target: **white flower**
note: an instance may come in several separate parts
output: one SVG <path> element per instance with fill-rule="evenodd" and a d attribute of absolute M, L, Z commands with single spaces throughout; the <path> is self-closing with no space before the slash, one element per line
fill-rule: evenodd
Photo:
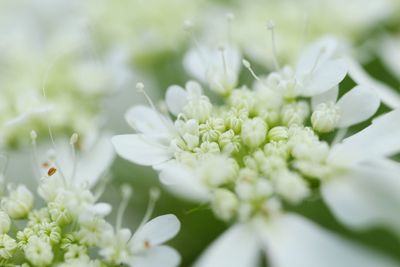
<path fill-rule="evenodd" d="M 1 207 L 11 218 L 16 219 L 21 219 L 27 216 L 27 215 L 33 207 L 33 203 L 34 199 L 33 195 L 26 186 L 22 185 L 18 185 L 15 189 L 10 186 L 8 189 L 9 192 L 8 197 L 3 197 L 1 200 Z"/>
<path fill-rule="evenodd" d="M 230 93 L 233 88 L 237 85 L 239 72 L 241 65 L 241 56 L 238 49 L 229 45 L 227 46 L 220 45 L 219 47 L 211 48 L 205 45 L 199 47 L 197 46 L 190 49 L 186 54 L 183 63 L 187 71 L 197 79 L 207 84 L 210 88 L 212 90 L 222 95 L 226 95 Z"/>
<path fill-rule="evenodd" d="M 106 243 L 100 251 L 101 255 L 111 262 L 117 263 L 124 263 L 130 266 L 166 266 L 171 267 L 178 266 L 180 260 L 180 256 L 175 250 L 168 246 L 161 245 L 175 236 L 180 228 L 179 220 L 173 215 L 170 214 L 157 217 L 149 221 L 141 227 L 132 235 L 128 229 L 122 229 L 114 235 L 114 233 L 110 232 L 105 236 L 106 240 Z"/>
<path fill-rule="evenodd" d="M 325 92 L 338 85 L 343 80 L 346 75 L 348 70 L 346 60 L 343 58 L 338 57 L 336 49 L 336 41 L 329 38 L 324 38 L 310 45 L 301 55 L 298 61 L 294 76 L 295 82 L 295 86 L 294 93 L 298 95 L 308 97 L 317 95 Z"/>

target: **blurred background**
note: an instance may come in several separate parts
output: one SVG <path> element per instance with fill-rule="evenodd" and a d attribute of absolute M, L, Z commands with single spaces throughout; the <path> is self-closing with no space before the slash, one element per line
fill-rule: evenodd
<path fill-rule="evenodd" d="M 144 96 L 136 91 L 135 86 L 138 81 L 145 83 L 145 89 L 155 103 L 160 102 L 167 87 L 172 84 L 183 85 L 190 77 L 183 67 L 182 59 L 188 48 L 199 42 L 216 46 L 222 40 L 227 40 L 239 46 L 245 58 L 251 61 L 257 73 L 268 72 L 273 66 L 271 45 L 266 21 L 272 21 L 275 26 L 277 52 L 281 65 L 295 63 L 298 52 L 308 43 L 319 37 L 329 35 L 341 39 L 348 47 L 349 52 L 360 61 L 371 76 L 381 81 L 399 93 L 400 67 L 400 1 L 394 0 L 266 0 L 241 1 L 237 0 L 200 0 L 196 1 L 178 0 L 121 0 L 117 1 L 97 0 L 0 0 L 0 15 L 0 148 L 8 155 L 7 179 L 34 184 L 29 168 L 20 168 L 30 163 L 29 132 L 33 129 L 38 132 L 40 144 L 49 142 L 48 128 L 49 124 L 56 138 L 65 138 L 76 132 L 86 141 L 105 131 L 114 134 L 133 132 L 124 121 L 124 113 L 131 106 L 138 103 L 146 103 Z M 171 243 L 183 256 L 182 266 L 189 266 L 207 245 L 228 226 L 214 218 L 208 206 L 186 202 L 163 191 L 154 215 L 175 213 L 182 222 L 182 231 Z M 120 194 L 119 186 L 125 182 L 133 186 L 135 192 L 125 216 L 125 226 L 134 228 L 140 221 L 145 212 L 150 188 L 159 185 L 156 173 L 149 168 L 140 167 L 117 157 L 110 171 L 113 180 L 102 198 L 118 206 Z M 400 262 L 399 241 L 385 230 L 377 229 L 360 233 L 352 232 L 341 227 L 319 199 L 293 208 L 326 228 L 397 258 Z M 242 76 L 242 83 L 251 83 L 251 77 L 246 72 Z M 349 89 L 354 84 L 350 79 L 346 79 L 343 87 Z M 381 113 L 388 107 L 382 106 Z"/>

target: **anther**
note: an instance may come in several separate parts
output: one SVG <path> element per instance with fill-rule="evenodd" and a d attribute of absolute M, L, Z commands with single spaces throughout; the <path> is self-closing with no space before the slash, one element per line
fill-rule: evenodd
<path fill-rule="evenodd" d="M 51 167 L 48 171 L 48 173 L 47 171 L 48 176 L 52 176 L 56 173 L 57 169 L 53 167 Z"/>
<path fill-rule="evenodd" d="M 256 75 L 251 66 L 250 62 L 244 59 L 242 61 L 243 66 L 247 69 L 248 69 L 251 74 L 254 78 L 254 79 L 258 81 L 260 80 L 258 76 Z"/>
<path fill-rule="evenodd" d="M 78 139 L 78 135 L 77 133 L 73 133 L 70 139 L 70 145 L 75 145 L 77 143 Z"/>

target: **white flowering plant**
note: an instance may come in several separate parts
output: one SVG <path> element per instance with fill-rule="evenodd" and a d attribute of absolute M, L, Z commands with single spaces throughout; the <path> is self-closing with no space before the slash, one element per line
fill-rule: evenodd
<path fill-rule="evenodd" d="M 373 117 L 380 105 L 380 89 L 361 82 L 338 99 L 340 84 L 347 74 L 350 61 L 339 54 L 330 39 L 324 39 L 304 50 L 296 66 L 280 67 L 276 59 L 276 71 L 260 77 L 253 70 L 249 62 L 240 58 L 240 53 L 231 45 L 222 45 L 209 53 L 199 45 L 185 57 L 184 63 L 189 72 L 220 97 L 220 104 L 213 104 L 198 82 L 189 81 L 184 88 L 174 85 L 168 88 L 165 99 L 169 114 L 159 112 L 150 100 L 151 107 L 134 106 L 126 114 L 126 120 L 138 133 L 114 136 L 112 140 L 118 154 L 124 158 L 140 165 L 151 166 L 159 172 L 160 181 L 171 191 L 181 196 L 203 203 L 208 203 L 217 217 L 234 225 L 205 252 L 194 266 L 256 266 L 260 249 L 267 253 L 271 266 L 312 266 L 399 266 L 395 261 L 327 231 L 301 216 L 290 211 L 291 207 L 310 200 L 319 193 L 339 221 L 353 229 L 364 229 L 376 226 L 386 227 L 399 234 L 399 163 L 389 158 L 400 152 L 400 110 L 394 110 L 374 119 L 371 124 L 359 132 L 347 134 L 349 128 Z M 239 84 L 240 62 L 255 78 L 252 88 Z M 143 91 L 143 84 L 138 84 L 138 89 Z"/>
<path fill-rule="evenodd" d="M 6 188 L 1 196 L 0 215 L 0 266 L 42 267 L 47 266 L 83 266 L 178 266 L 180 259 L 179 254 L 172 248 L 162 244 L 176 235 L 180 228 L 180 221 L 172 214 L 162 215 L 150 220 L 154 205 L 159 195 L 159 191 L 155 189 L 150 191 L 149 207 L 141 223 L 133 234 L 128 228 L 122 228 L 124 213 L 132 193 L 131 187 L 125 184 L 121 188 L 121 201 L 117 212 L 115 226 L 108 222 L 105 217 L 110 213 L 112 208 L 110 204 L 98 201 L 103 192 L 108 180 L 101 179 L 115 156 L 108 136 L 101 137 L 89 150 L 82 154 L 78 154 L 75 150 L 78 140 L 78 134 L 73 134 L 69 142 L 71 153 L 65 154 L 53 149 L 46 154 L 45 159 L 39 158 L 34 147 L 35 162 L 40 164 L 38 169 L 39 175 L 37 191 L 39 199 L 23 184 L 15 185 L 2 183 Z M 33 131 L 31 135 L 33 144 L 35 145 L 37 134 Z"/>

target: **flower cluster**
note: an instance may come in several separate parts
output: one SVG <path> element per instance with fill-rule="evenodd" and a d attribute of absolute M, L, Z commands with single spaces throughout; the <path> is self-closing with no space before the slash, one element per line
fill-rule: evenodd
<path fill-rule="evenodd" d="M 292 266 L 292 259 L 281 258 L 282 250 L 290 249 L 293 240 L 283 239 L 275 232 L 284 231 L 291 232 L 285 226 L 322 238 L 327 246 L 336 246 L 336 240 L 303 218 L 290 213 L 290 206 L 299 204 L 316 192 L 320 192 L 337 217 L 345 224 L 357 228 L 364 228 L 374 224 L 388 225 L 392 218 L 391 212 L 383 212 L 373 200 L 361 190 L 349 191 L 349 187 L 362 185 L 365 190 L 375 186 L 374 177 L 363 178 L 366 169 L 373 168 L 385 185 L 399 184 L 394 179 L 394 173 L 387 168 L 400 169 L 398 163 L 386 158 L 400 152 L 400 143 L 398 139 L 400 114 L 399 109 L 383 115 L 362 131 L 344 139 L 348 128 L 366 120 L 374 115 L 381 103 L 376 89 L 367 84 L 357 85 L 338 99 L 339 83 L 346 77 L 348 61 L 338 56 L 336 42 L 328 38 L 317 42 L 304 51 L 295 67 L 285 66 L 265 76 L 259 78 L 245 59 L 242 63 L 256 80 L 252 88 L 245 85 L 238 86 L 239 59 L 234 56 L 241 56 L 231 46 L 219 47 L 216 53 L 219 57 L 202 57 L 204 53 L 190 51 L 185 59 L 185 64 L 194 75 L 220 96 L 220 102 L 214 105 L 204 93 L 200 84 L 193 81 L 188 82 L 184 88 L 175 85 L 168 88 L 165 99 L 168 110 L 174 117 L 174 122 L 165 114 L 160 113 L 153 107 L 137 106 L 127 111 L 126 118 L 137 134 L 115 136 L 112 141 L 118 153 L 125 158 L 139 164 L 152 166 L 160 172 L 160 180 L 172 191 L 191 199 L 209 202 L 216 216 L 226 221 L 232 221 L 239 225 L 256 225 L 268 248 L 277 252 L 270 255 L 278 266 Z M 198 266 L 229 266 L 225 260 L 223 265 L 216 264 L 216 251 L 221 249 L 228 254 L 227 249 L 223 244 L 232 243 L 231 238 L 244 236 L 243 230 L 233 228 L 224 239 L 201 260 Z M 344 262 L 345 266 L 364 265 L 366 257 L 360 255 L 357 247 Z M 320 266 L 322 262 L 309 260 L 304 266 Z M 394 266 L 383 260 L 379 265 L 374 262 L 370 266 Z M 355 246 L 344 241 L 339 250 Z M 249 245 L 249 262 L 254 251 Z M 143 90 L 143 85 L 138 83 L 138 89 Z M 373 142 L 380 137 L 381 143 Z M 244 262 L 242 266 L 252 266 Z M 309 248 L 316 246 L 316 241 Z"/>
<path fill-rule="evenodd" d="M 39 267 L 50 266 L 118 266 L 122 265 L 131 266 L 145 266 L 165 261 L 168 266 L 176 266 L 179 262 L 179 256 L 175 250 L 162 244 L 176 235 L 180 227 L 180 223 L 174 215 L 168 214 L 149 220 L 156 200 L 159 194 L 157 190 L 151 191 L 149 209 L 135 233 L 126 228 L 122 228 L 122 217 L 132 194 L 132 188 L 126 184 L 121 187 L 121 193 L 122 199 L 117 213 L 116 226 L 111 225 L 105 218 L 111 211 L 111 205 L 97 201 L 104 190 L 105 181 L 98 183 L 95 190 L 91 190 L 99 176 L 112 161 L 112 149 L 107 138 L 100 139 L 89 153 L 100 153 L 99 160 L 86 166 L 81 164 L 86 163 L 83 155 L 76 163 L 61 161 L 62 156 L 49 152 L 46 160 L 41 163 L 41 177 L 38 185 L 37 192 L 42 201 L 35 199 L 34 194 L 24 185 L 7 185 L 7 194 L 1 197 L 0 226 L 0 260 L 1 266 L 35 266 Z M 70 143 L 72 147 L 76 144 L 78 135 L 74 134 L 71 138 Z M 36 134 L 32 131 L 32 139 L 36 140 Z M 34 206 L 34 201 L 39 203 Z"/>

